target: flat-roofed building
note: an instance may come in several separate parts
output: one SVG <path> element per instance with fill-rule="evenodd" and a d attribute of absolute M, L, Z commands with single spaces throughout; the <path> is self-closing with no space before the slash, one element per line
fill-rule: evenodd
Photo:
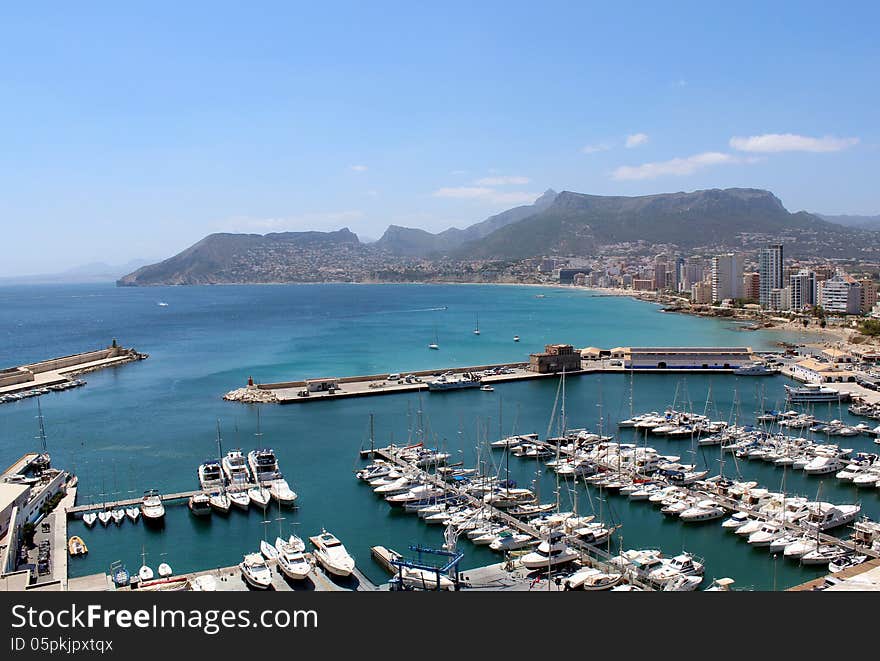
<path fill-rule="evenodd" d="M 793 374 L 811 383 L 848 382 L 855 381 L 855 377 L 853 372 L 842 368 L 836 364 L 817 360 L 812 358 L 809 358 L 798 362 L 791 366 L 791 370 Z"/>
<path fill-rule="evenodd" d="M 619 347 L 611 350 L 611 358 L 622 360 L 624 367 L 634 369 L 732 369 L 752 363 L 755 357 L 751 347 Z"/>
<path fill-rule="evenodd" d="M 820 304 L 825 311 L 833 313 L 846 314 L 858 314 L 861 306 L 861 295 L 859 283 L 849 275 L 839 274 L 825 281 L 822 287 Z"/>

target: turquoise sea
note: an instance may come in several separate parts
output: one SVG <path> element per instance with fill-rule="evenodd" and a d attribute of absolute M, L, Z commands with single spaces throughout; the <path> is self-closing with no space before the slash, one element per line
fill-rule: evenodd
<path fill-rule="evenodd" d="M 222 401 L 221 395 L 253 378 L 258 381 L 363 374 L 522 360 L 548 342 L 568 342 L 577 346 L 664 345 L 745 345 L 771 349 L 779 339 L 800 340 L 802 336 L 743 331 L 728 322 L 660 312 L 656 305 L 566 288 L 441 285 L 325 285 L 122 288 L 106 285 L 0 287 L 0 366 L 9 366 L 108 345 L 113 338 L 150 355 L 149 360 L 86 375 L 87 387 L 41 397 L 52 463 L 75 471 L 80 477 L 79 503 L 137 496 L 150 487 L 166 492 L 195 488 L 197 464 L 216 454 L 216 423 L 220 420 L 224 447 L 254 448 L 258 407 Z M 281 527 L 306 537 L 325 527 L 340 536 L 367 575 L 380 582 L 385 575 L 370 559 L 369 546 L 380 544 L 404 551 L 411 544 L 441 545 L 443 531 L 392 509 L 353 477 L 373 413 L 378 443 L 402 442 L 415 433 L 420 410 L 428 437 L 471 465 L 479 452 L 484 460 L 502 462 L 502 454 L 479 449 L 481 442 L 514 431 L 547 433 L 558 384 L 554 379 L 498 385 L 494 393 L 467 391 L 439 394 L 382 396 L 284 406 L 260 406 L 263 444 L 274 446 L 284 473 L 300 496 L 297 510 L 251 512 L 195 520 L 183 504 L 169 507 L 164 530 L 152 530 L 141 523 L 89 530 L 73 521 L 69 532 L 85 537 L 90 555 L 70 562 L 71 576 L 100 572 L 118 559 L 137 569 L 143 548 L 151 565 L 167 560 L 177 572 L 231 565 Z M 768 589 L 791 586 L 821 574 L 755 549 L 711 523 L 695 527 L 670 520 L 649 505 L 580 489 L 578 507 L 621 525 L 613 545 L 660 548 L 669 555 L 684 548 L 706 559 L 708 577 L 732 576 L 740 587 Z M 783 378 L 758 379 L 723 375 L 635 375 L 633 386 L 634 411 L 660 410 L 674 402 L 703 411 L 711 385 L 711 407 L 716 417 L 750 419 L 763 402 L 769 408 L 781 403 Z M 630 377 L 606 375 L 567 379 L 568 426 L 615 429 L 617 421 L 630 415 Z M 37 445 L 36 401 L 0 405 L 0 463 L 6 465 Z M 866 514 L 880 519 L 880 491 L 843 487 L 832 477 L 823 480 L 822 499 L 862 503 Z M 723 469 L 779 489 L 783 472 L 765 463 L 727 463 Z M 787 491 L 815 497 L 820 480 L 798 472 L 785 475 Z M 497 556 L 462 539 L 466 568 L 496 561 Z M 511 476 L 524 486 L 535 478 L 536 464 L 510 458 Z M 688 458 L 689 443 L 650 438 L 652 447 Z M 541 469 L 539 486 L 546 501 L 554 498 L 555 474 Z M 718 471 L 718 449 L 696 452 L 695 461 Z M 845 442 L 858 449 L 877 449 L 870 439 L 858 437 Z M 836 407 L 820 416 L 851 419 Z M 427 350 L 436 330 L 440 351 Z M 570 491 L 563 488 L 562 503 L 570 508 Z M 478 315 L 481 336 L 471 333 Z"/>

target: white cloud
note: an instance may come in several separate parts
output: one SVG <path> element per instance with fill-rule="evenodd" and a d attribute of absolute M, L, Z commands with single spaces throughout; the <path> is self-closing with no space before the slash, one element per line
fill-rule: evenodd
<path fill-rule="evenodd" d="M 732 148 L 739 151 L 769 153 L 774 152 L 799 151 L 808 152 L 832 152 L 844 150 L 858 143 L 859 138 L 838 138 L 831 136 L 817 138 L 788 133 L 786 134 L 767 134 L 745 137 L 732 137 L 729 143 Z"/>
<path fill-rule="evenodd" d="M 368 167 L 364 165 L 361 164 L 351 165 L 350 168 L 351 170 L 357 172 L 364 172 L 368 170 Z"/>
<path fill-rule="evenodd" d="M 625 143 L 626 148 L 632 148 L 640 146 L 648 142 L 649 138 L 647 134 L 643 133 L 636 133 L 627 136 Z"/>
<path fill-rule="evenodd" d="M 234 232 L 256 232 L 261 233 L 283 231 L 299 231 L 337 229 L 347 223 L 363 218 L 364 214 L 361 210 L 345 210 L 343 211 L 317 212 L 303 213 L 295 216 L 259 218 L 244 216 L 232 217 L 221 222 L 219 231 Z"/>
<path fill-rule="evenodd" d="M 540 194 L 532 192 L 501 191 L 485 186 L 463 186 L 459 187 L 443 187 L 433 192 L 434 197 L 457 199 L 467 199 L 483 201 L 495 204 L 520 204 L 533 202 Z"/>
<path fill-rule="evenodd" d="M 474 182 L 475 185 L 480 186 L 520 185 L 531 183 L 529 177 L 519 176 L 494 176 L 480 179 Z"/>
<path fill-rule="evenodd" d="M 666 161 L 647 163 L 636 166 L 621 166 L 613 171 L 612 178 L 618 180 L 641 180 L 673 175 L 678 176 L 689 175 L 703 168 L 716 165 L 740 162 L 738 158 L 730 154 L 718 152 L 705 152 L 683 158 L 677 158 Z"/>
<path fill-rule="evenodd" d="M 606 142 L 591 144 L 584 146 L 581 151 L 586 154 L 591 154 L 610 150 L 612 147 L 612 145 Z"/>

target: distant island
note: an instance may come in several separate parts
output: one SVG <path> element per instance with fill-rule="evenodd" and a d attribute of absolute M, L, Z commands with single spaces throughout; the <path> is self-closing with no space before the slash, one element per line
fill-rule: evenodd
<path fill-rule="evenodd" d="M 519 206 L 462 229 L 452 228 L 436 234 L 422 230 L 391 225 L 375 243 L 363 243 L 347 227 L 333 232 L 291 232 L 263 234 L 213 233 L 171 258 L 136 269 L 118 280 L 118 286 L 341 282 L 538 282 L 534 261 L 543 257 L 588 258 L 601 254 L 646 255 L 660 251 L 710 254 L 733 250 L 748 250 L 767 242 L 785 242 L 789 256 L 846 260 L 863 259 L 876 261 L 880 252 L 880 232 L 852 223 L 843 224 L 806 212 L 790 213 L 773 193 L 759 189 L 731 188 L 630 197 L 547 191 L 531 205 Z"/>

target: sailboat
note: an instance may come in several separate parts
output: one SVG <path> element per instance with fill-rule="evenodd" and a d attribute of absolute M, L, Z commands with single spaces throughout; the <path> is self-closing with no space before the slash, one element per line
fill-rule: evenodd
<path fill-rule="evenodd" d="M 474 336 L 475 335 L 480 335 L 479 322 L 479 317 L 477 313 L 476 318 L 476 320 L 475 327 L 473 331 Z"/>
<path fill-rule="evenodd" d="M 433 342 L 428 345 L 428 348 L 432 350 L 439 350 L 439 343 L 436 326 L 435 324 L 434 331 L 434 338 Z"/>
<path fill-rule="evenodd" d="M 150 567 L 146 565 L 145 560 L 146 553 L 144 547 L 142 547 L 142 565 L 138 571 L 138 578 L 142 581 L 148 581 L 153 579 L 154 575 L 153 571 Z"/>
<path fill-rule="evenodd" d="M 216 511 L 222 514 L 228 514 L 232 504 L 224 483 L 223 473 L 221 471 L 216 482 L 219 486 L 219 492 L 210 494 L 209 499 L 210 506 Z M 218 418 L 217 425 L 217 435 L 218 465 L 222 457 L 222 450 L 220 430 L 220 423 Z M 200 474 L 200 481 L 204 489 L 205 484 L 201 479 Z"/>

